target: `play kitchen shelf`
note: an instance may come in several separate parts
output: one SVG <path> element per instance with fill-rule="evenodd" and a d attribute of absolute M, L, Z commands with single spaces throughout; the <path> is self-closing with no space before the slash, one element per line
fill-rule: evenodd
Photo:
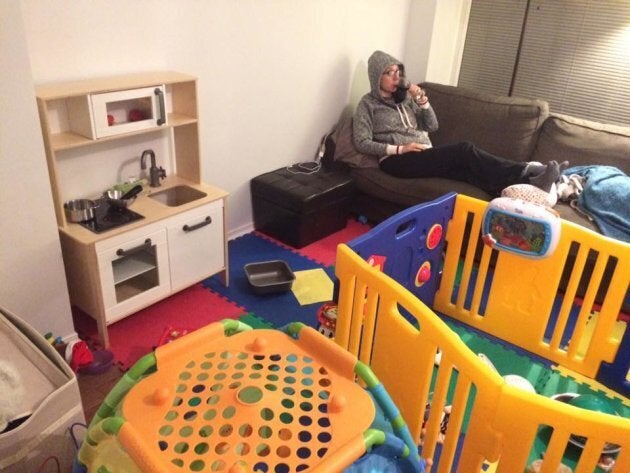
<path fill-rule="evenodd" d="M 36 94 L 71 303 L 94 318 L 104 345 L 109 346 L 107 326 L 182 289 L 218 273 L 226 284 L 228 280 L 225 223 L 225 205 L 228 194 L 224 190 L 202 182 L 197 112 L 196 77 L 176 72 L 155 72 L 97 79 L 39 85 Z M 142 218 L 98 233 L 93 226 L 67 221 L 63 203 L 76 198 L 89 198 L 120 181 L 121 170 L 126 166 L 141 172 L 139 155 L 148 149 L 157 165 L 167 167 L 166 177 L 146 185 L 129 207 Z"/>

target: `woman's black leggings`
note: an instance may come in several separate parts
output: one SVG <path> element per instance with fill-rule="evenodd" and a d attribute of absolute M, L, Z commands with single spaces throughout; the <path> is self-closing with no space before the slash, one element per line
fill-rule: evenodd
<path fill-rule="evenodd" d="M 433 147 L 422 151 L 390 156 L 380 162 L 380 169 L 393 176 L 403 178 L 437 177 L 451 179 L 469 183 L 478 187 L 493 196 L 498 196 L 504 188 L 514 184 L 528 182 L 527 178 L 523 176 L 526 163 L 508 160 L 491 154 L 468 142 L 462 142 L 456 144 Z"/>

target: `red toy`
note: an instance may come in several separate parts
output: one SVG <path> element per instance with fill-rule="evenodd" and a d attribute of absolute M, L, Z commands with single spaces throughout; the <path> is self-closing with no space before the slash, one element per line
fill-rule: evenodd
<path fill-rule="evenodd" d="M 318 331 L 329 338 L 333 338 L 335 334 L 337 315 L 337 304 L 333 302 L 327 302 L 320 307 L 317 314 L 318 324 Z"/>
<path fill-rule="evenodd" d="M 189 330 L 185 329 L 177 329 L 169 325 L 165 329 L 160 338 L 158 342 L 158 346 L 164 345 L 173 341 L 189 333 Z"/>
<path fill-rule="evenodd" d="M 129 111 L 129 116 L 128 118 L 130 122 L 139 121 L 144 120 L 144 114 L 141 110 L 137 109 L 133 109 Z"/>

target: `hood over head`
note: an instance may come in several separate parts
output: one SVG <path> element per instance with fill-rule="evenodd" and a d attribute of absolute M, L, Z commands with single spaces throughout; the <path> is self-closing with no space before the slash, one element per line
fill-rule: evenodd
<path fill-rule="evenodd" d="M 398 60 L 389 54 L 379 50 L 377 50 L 368 58 L 368 73 L 371 89 L 371 94 L 378 99 L 380 96 L 380 80 L 383 73 L 390 65 L 398 65 L 401 71 L 401 75 L 404 75 L 404 65 Z"/>

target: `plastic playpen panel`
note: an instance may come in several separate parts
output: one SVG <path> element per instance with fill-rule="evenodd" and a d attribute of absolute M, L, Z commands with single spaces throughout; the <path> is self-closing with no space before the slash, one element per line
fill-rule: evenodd
<path fill-rule="evenodd" d="M 410 293 L 398 290 L 397 284 L 375 268 L 371 267 L 345 246 L 339 248 L 336 270 L 340 282 L 339 313 L 335 340 L 348 349 L 350 340 L 361 339 L 360 347 L 355 343 L 353 353 L 370 364 L 399 406 L 416 441 L 422 436 L 425 406 L 430 400 L 432 407 L 426 429 L 424 457 L 432 458 L 439 431 L 440 413 L 447 403 L 448 384 L 455 370 L 459 375 L 454 412 L 443 449 L 450 450 L 453 458 L 458 444 L 457 416 L 463 414 L 471 400 L 469 394 L 472 388 L 477 391 L 476 398 L 468 424 L 479 427 L 467 438 L 466 447 L 462 453 L 462 461 L 480 466 L 484 459 L 497 456 L 488 438 L 494 434 L 484 426 L 494 410 L 499 392 L 498 387 L 488 383 L 478 384 L 475 379 L 475 373 L 483 373 L 489 377 L 496 377 L 499 385 L 500 378 L 475 357 L 470 355 L 468 350 L 435 314 Z M 436 350 L 443 347 L 453 347 L 444 351 L 433 396 L 429 400 L 429 390 Z M 363 311 L 368 304 L 364 294 L 366 290 L 370 297 L 378 297 L 377 313 L 368 315 Z M 415 328 L 400 312 L 400 308 L 409 311 L 419 321 L 421 329 Z M 440 461 L 440 471 L 451 471 L 448 460 Z M 371 337 L 364 329 L 364 324 L 373 326 Z"/>
<path fill-rule="evenodd" d="M 480 237 L 486 202 L 451 193 L 435 201 L 405 210 L 348 245 L 339 245 L 336 272 L 340 282 L 336 342 L 372 366 L 400 408 L 422 450 L 422 457 L 437 461 L 432 471 L 481 471 L 519 472 L 545 452 L 544 472 L 554 472 L 562 460 L 579 472 L 604 471 L 596 467 L 603 453 L 616 455 L 616 471 L 630 471 L 630 422 L 624 418 L 585 410 L 511 386 L 465 345 L 435 311 L 488 334 L 504 345 L 561 365 L 557 368 L 597 387 L 595 380 L 602 368 L 613 368 L 609 385 L 627 390 L 628 352 L 628 330 L 621 311 L 627 301 L 630 276 L 630 246 L 563 221 L 556 250 L 544 258 L 526 258 L 521 255 L 495 250 L 481 243 Z M 435 226 L 446 228 L 444 242 L 431 237 Z M 431 267 L 427 278 L 419 278 L 424 265 Z"/>
<path fill-rule="evenodd" d="M 458 194 L 453 216 L 446 233 L 447 246 L 441 283 L 434 301 L 434 309 L 467 324 L 594 379 L 602 361 L 612 363 L 622 340 L 613 336 L 617 318 L 626 297 L 630 280 L 630 245 L 602 236 L 566 221 L 562 221 L 561 234 L 556 251 L 547 258 L 531 259 L 504 252 L 497 252 L 486 246 L 479 244 L 480 226 L 487 203 Z M 574 306 L 581 278 L 590 278 L 579 309 Z M 595 320 L 591 317 L 596 297 L 601 291 L 605 294 Z M 574 325 L 568 326 L 571 310 L 580 310 Z M 570 274 L 564 291 L 559 291 L 563 274 L 565 278 Z M 603 282 L 606 269 L 613 272 L 609 283 Z M 587 261 L 596 258 L 592 271 L 586 271 Z M 483 247 L 480 259 L 475 257 L 479 246 Z"/>
<path fill-rule="evenodd" d="M 576 460 L 575 472 L 593 472 L 605 443 L 620 446 L 615 471 L 630 471 L 630 422 L 623 418 L 584 410 L 510 386 L 466 346 L 433 311 L 400 284 L 365 261 L 345 245 L 339 245 L 335 270 L 340 282 L 336 342 L 370 364 L 400 409 L 416 441 L 421 445 L 421 457 L 436 461 L 432 472 L 480 472 L 484 464 L 499 471 L 512 473 L 522 471 L 533 459 L 540 458 L 541 431 L 546 435 L 543 448 L 546 460 L 543 472 L 553 472 L 564 455 L 571 435 L 587 438 L 586 446 Z M 451 416 L 445 433 L 440 432 L 441 414 L 448 404 L 452 407 Z M 442 361 L 434 367 L 435 353 L 439 348 Z"/>

